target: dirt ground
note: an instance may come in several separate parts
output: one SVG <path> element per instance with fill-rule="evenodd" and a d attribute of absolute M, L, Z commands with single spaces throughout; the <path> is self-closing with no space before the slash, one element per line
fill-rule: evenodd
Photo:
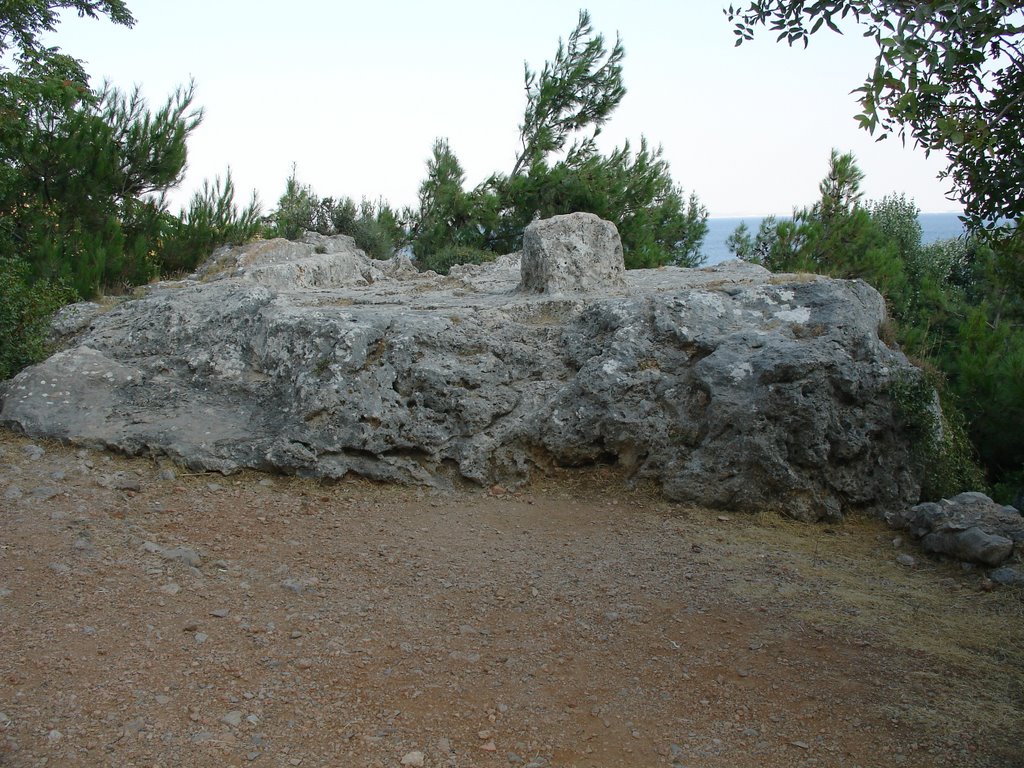
<path fill-rule="evenodd" d="M 831 527 L 678 506 L 601 471 L 558 473 L 518 493 L 383 487 L 360 481 L 329 484 L 263 475 L 192 475 L 170 464 L 36 442 L 0 430 L 0 766 L 580 766 L 762 767 L 767 766 L 1024 766 L 1024 603 L 1019 589 L 985 590 L 984 574 L 922 557 L 877 521 L 855 520 Z M 918 557 L 914 568 L 895 561 L 902 551 Z"/>

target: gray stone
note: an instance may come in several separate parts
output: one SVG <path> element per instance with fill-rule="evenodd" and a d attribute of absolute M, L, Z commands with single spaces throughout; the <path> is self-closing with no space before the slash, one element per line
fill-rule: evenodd
<path fill-rule="evenodd" d="M 1005 586 L 1024 586 L 1024 570 L 1018 568 L 1007 566 L 1003 566 L 990 572 L 989 577 L 992 581 Z"/>
<path fill-rule="evenodd" d="M 45 454 L 45 450 L 41 447 L 35 444 L 29 444 L 21 447 L 22 453 L 30 459 L 33 460 L 38 460 Z M 43 392 L 45 387 L 47 386 L 47 382 L 44 378 L 38 381 L 38 385 Z"/>
<path fill-rule="evenodd" d="M 520 290 L 544 294 L 568 294 L 625 289 L 623 252 L 620 237 L 614 225 L 590 213 L 573 213 L 531 223 L 524 231 Z"/>
<path fill-rule="evenodd" d="M 34 501 L 47 501 L 59 495 L 60 493 L 60 489 L 50 486 L 34 488 L 30 493 Z"/>
<path fill-rule="evenodd" d="M 999 505 L 983 493 L 967 492 L 941 502 L 926 502 L 912 507 L 893 510 L 884 515 L 892 527 L 906 530 L 921 543 L 924 550 L 969 562 L 987 565 L 998 565 L 1009 558 L 1024 539 L 1024 518 L 1014 507 Z"/>
<path fill-rule="evenodd" d="M 103 312 L 103 307 L 99 304 L 92 302 L 82 302 L 61 307 L 50 320 L 50 337 L 51 343 L 79 333 L 85 330 L 97 316 Z"/>
<path fill-rule="evenodd" d="M 1008 538 L 987 533 L 977 526 L 961 531 L 941 531 L 928 534 L 921 539 L 922 548 L 928 551 L 953 557 L 960 560 L 988 565 L 998 565 L 1007 559 L 1013 551 L 1013 542 Z"/>
<path fill-rule="evenodd" d="M 198 568 L 201 564 L 201 557 L 197 551 L 191 548 L 185 547 L 175 547 L 161 550 L 159 554 L 166 560 L 177 561 L 191 567 Z"/>
<path fill-rule="evenodd" d="M 165 560 L 180 562 L 187 566 L 195 568 L 200 567 L 202 560 L 200 555 L 196 550 L 186 547 L 181 547 L 165 548 L 153 542 L 146 542 L 142 543 L 142 548 L 147 552 L 158 555 Z"/>
<path fill-rule="evenodd" d="M 239 727 L 242 721 L 243 713 L 237 710 L 230 711 L 220 718 L 221 722 L 231 727 Z"/>
<path fill-rule="evenodd" d="M 236 472 L 246 467 L 335 480 L 353 474 L 377 480 L 449 487 L 461 480 L 513 489 L 546 467 L 615 464 L 631 479 L 654 481 L 672 499 L 737 510 L 780 509 L 801 519 L 838 518 L 846 509 L 873 512 L 912 505 L 920 493 L 908 441 L 888 393 L 892 382 L 917 370 L 878 337 L 886 313 L 881 296 L 864 282 L 779 275 L 736 261 L 706 269 L 610 270 L 606 279 L 536 282 L 515 255 L 443 276 L 413 271 L 406 260 L 371 261 L 345 237 L 306 243 L 268 241 L 221 250 L 193 279 L 154 285 L 143 295 L 96 316 L 72 345 L 0 385 L 0 422 L 33 435 L 149 456 L 162 454 L 193 471 Z"/>

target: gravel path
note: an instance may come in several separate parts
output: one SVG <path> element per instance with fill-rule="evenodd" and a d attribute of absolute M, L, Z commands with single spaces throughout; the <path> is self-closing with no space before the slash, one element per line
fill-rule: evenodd
<path fill-rule="evenodd" d="M 742 768 L 757 766 L 1007 766 L 1024 764 L 1019 731 L 1003 732 L 991 712 L 1011 718 L 1024 712 L 1024 628 L 1016 622 L 1018 646 L 1003 655 L 1006 690 L 981 689 L 972 669 L 939 664 L 927 651 L 899 646 L 899 631 L 933 634 L 935 648 L 961 640 L 940 635 L 928 595 L 958 609 L 1019 617 L 1020 593 L 978 591 L 981 576 L 933 563 L 914 571 L 897 563 L 891 532 L 868 520 L 828 529 L 680 507 L 598 472 L 551 477 L 522 493 L 464 491 L 449 493 L 348 482 L 330 485 L 262 475 L 190 476 L 170 465 L 51 445 L 0 432 L 0 766 L 666 766 Z M 872 615 L 881 603 L 849 588 L 869 581 L 891 613 Z"/>

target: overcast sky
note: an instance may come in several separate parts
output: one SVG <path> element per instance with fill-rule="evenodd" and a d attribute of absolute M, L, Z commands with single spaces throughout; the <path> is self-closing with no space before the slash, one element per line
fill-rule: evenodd
<path fill-rule="evenodd" d="M 84 62 L 97 87 L 105 79 L 126 90 L 137 83 L 154 107 L 178 85 L 194 78 L 207 117 L 190 142 L 188 175 L 174 200 L 183 203 L 197 186 L 230 168 L 238 188 L 246 195 L 255 188 L 267 209 L 276 204 L 291 168 L 321 196 L 381 197 L 398 206 L 414 203 L 434 138 L 447 137 L 467 172 L 469 187 L 513 165 L 524 104 L 523 62 L 538 70 L 574 28 L 581 3 L 557 0 L 393 2 L 218 0 L 127 0 L 138 24 L 130 30 L 101 20 L 66 18 L 51 41 Z M 663 148 L 677 182 L 700 197 L 713 216 L 785 214 L 814 200 L 832 148 L 854 152 L 865 175 L 865 191 L 872 200 L 894 191 L 908 194 L 924 212 L 960 211 L 945 195 L 948 185 L 936 178 L 944 161 L 892 139 L 878 143 L 853 122 L 858 105 L 850 91 L 860 85 L 873 63 L 874 47 L 853 29 L 844 38 L 821 31 L 806 50 L 775 43 L 770 33 L 736 49 L 731 29 L 716 0 L 593 0 L 587 4 L 595 27 L 611 45 L 618 31 L 624 41 L 626 96 L 599 139 L 604 149 L 644 137 Z"/>

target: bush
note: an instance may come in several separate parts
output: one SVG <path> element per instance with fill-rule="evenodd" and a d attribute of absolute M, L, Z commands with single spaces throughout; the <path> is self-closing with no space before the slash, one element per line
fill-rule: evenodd
<path fill-rule="evenodd" d="M 163 237 L 157 260 L 162 272 L 191 271 L 219 246 L 241 244 L 255 238 L 262 230 L 259 202 L 254 194 L 248 205 L 240 212 L 234 201 L 234 186 L 229 171 L 223 181 L 218 177 L 212 185 L 204 181 L 202 190 L 195 193 L 187 210 L 183 211 L 180 217 L 165 217 Z"/>
<path fill-rule="evenodd" d="M 450 246 L 443 248 L 427 257 L 421 264 L 424 269 L 431 270 L 443 275 L 447 275 L 453 266 L 461 264 L 480 264 L 492 261 L 496 258 L 496 254 L 492 252 L 467 246 Z"/>
<path fill-rule="evenodd" d="M 903 427 L 911 435 L 916 467 L 922 482 L 921 496 L 923 500 L 937 501 L 943 498 L 949 498 L 964 490 L 979 490 L 985 487 L 983 472 L 974 459 L 974 451 L 967 433 L 965 420 L 962 413 L 947 395 L 937 400 L 936 392 L 945 392 L 940 377 L 923 371 L 918 376 L 902 376 L 891 384 L 890 393 Z"/>
<path fill-rule="evenodd" d="M 372 258 L 382 260 L 390 259 L 407 241 L 405 227 L 401 217 L 383 200 L 374 203 L 364 198 L 358 205 L 350 197 L 320 199 L 310 186 L 299 183 L 294 168 L 286 183 L 286 189 L 279 201 L 278 206 L 265 220 L 265 235 L 272 237 L 283 237 L 290 240 L 299 240 L 306 230 L 325 235 L 341 234 L 351 236 L 357 245 Z"/>
<path fill-rule="evenodd" d="M 278 207 L 266 218 L 264 234 L 269 237 L 280 237 L 290 240 L 298 240 L 306 230 L 317 230 L 319 201 L 309 186 L 300 184 L 297 178 L 295 165 L 286 182 L 285 191 L 278 202 Z"/>
<path fill-rule="evenodd" d="M 46 353 L 46 341 L 49 317 L 57 309 L 75 298 L 74 292 L 58 281 L 45 280 L 30 284 L 30 266 L 23 260 L 10 257 L 0 257 L 0 380 L 9 378 L 25 367 L 42 359 Z"/>

